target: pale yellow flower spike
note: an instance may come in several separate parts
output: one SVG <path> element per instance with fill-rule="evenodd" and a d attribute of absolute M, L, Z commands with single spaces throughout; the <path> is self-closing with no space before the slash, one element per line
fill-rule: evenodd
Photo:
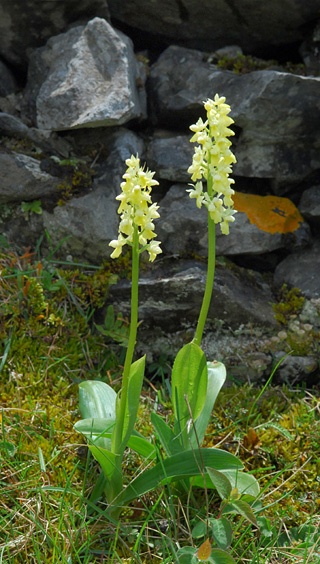
<path fill-rule="evenodd" d="M 139 251 L 147 250 L 149 254 L 149 260 L 152 262 L 161 251 L 160 245 L 160 241 L 154 241 L 155 236 L 153 220 L 160 217 L 158 211 L 159 206 L 152 202 L 150 194 L 153 186 L 158 185 L 157 181 L 153 179 L 154 172 L 140 168 L 140 158 L 132 156 L 126 160 L 127 169 L 123 177 L 124 181 L 120 185 L 122 192 L 115 198 L 121 203 L 117 211 L 120 215 L 119 234 L 118 239 L 110 241 L 109 245 L 115 249 L 110 256 L 115 259 L 120 256 L 122 252 L 122 247 L 127 244 L 132 245 L 133 241 L 134 227 L 138 228 L 139 243 L 142 247 Z"/>
<path fill-rule="evenodd" d="M 190 130 L 194 133 L 190 141 L 198 143 L 194 152 L 192 165 L 188 169 L 192 180 L 195 184 L 192 189 L 188 190 L 190 198 L 195 198 L 199 209 L 202 204 L 206 206 L 212 219 L 216 224 L 220 222 L 220 227 L 223 234 L 229 234 L 229 223 L 234 221 L 234 215 L 237 211 L 233 209 L 233 202 L 232 197 L 235 191 L 230 187 L 235 181 L 228 176 L 232 171 L 231 165 L 237 161 L 230 149 L 231 141 L 227 138 L 235 134 L 229 127 L 234 121 L 228 115 L 231 110 L 230 106 L 225 103 L 226 99 L 216 94 L 214 100 L 208 99 L 203 103 L 207 113 L 207 119 L 204 123 L 201 117 L 196 124 L 190 126 Z M 209 173 L 213 184 L 213 192 L 211 196 L 203 190 L 203 180 L 207 181 Z"/>

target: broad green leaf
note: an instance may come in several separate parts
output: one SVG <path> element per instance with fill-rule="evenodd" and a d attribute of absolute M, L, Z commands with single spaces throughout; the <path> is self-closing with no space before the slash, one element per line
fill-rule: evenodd
<path fill-rule="evenodd" d="M 201 465 L 203 460 L 204 465 L 223 471 L 227 469 L 241 470 L 242 466 L 241 462 L 233 455 L 218 449 L 207 449 L 201 449 L 202 460 L 199 451 L 185 451 L 167 458 L 157 464 L 152 468 L 147 470 L 134 479 L 120 495 L 117 501 L 120 504 L 126 504 L 133 499 L 140 496 L 173 479 L 180 480 L 184 478 L 196 476 L 201 473 Z"/>
<path fill-rule="evenodd" d="M 248 473 L 240 472 L 236 472 L 232 470 L 227 470 L 225 473 L 232 485 L 232 488 L 237 488 L 240 494 L 247 494 L 256 497 L 259 495 L 260 491 L 259 483 L 253 475 Z"/>
<path fill-rule="evenodd" d="M 136 452 L 143 457 L 149 460 L 156 458 L 156 452 L 154 446 L 144 437 L 136 435 L 133 431 L 133 434 L 129 438 L 127 444 L 128 447 Z"/>
<path fill-rule="evenodd" d="M 84 419 L 91 418 L 100 419 L 98 418 L 115 419 L 115 409 L 116 393 L 108 384 L 98 381 L 93 380 L 82 382 L 79 386 L 79 406 L 82 418 Z"/>
<path fill-rule="evenodd" d="M 230 495 L 232 490 L 232 486 L 229 480 L 223 473 L 216 470 L 212 468 L 207 467 L 206 470 L 221 499 L 228 499 Z"/>
<path fill-rule="evenodd" d="M 75 423 L 74 429 L 84 435 L 88 441 L 96 446 L 104 448 L 110 451 L 111 442 L 110 440 L 112 433 L 113 428 L 115 424 L 115 420 L 113 419 L 102 418 L 98 419 L 92 418 L 86 418 L 88 419 L 83 419 Z"/>
<path fill-rule="evenodd" d="M 192 538 L 200 538 L 206 535 L 207 531 L 207 525 L 206 521 L 201 521 L 198 521 L 192 530 Z"/>
<path fill-rule="evenodd" d="M 208 380 L 206 396 L 202 410 L 196 419 L 195 424 L 197 435 L 200 445 L 202 444 L 208 424 L 209 424 L 214 405 L 218 395 L 226 379 L 226 370 L 224 365 L 220 362 L 215 361 L 213 362 L 207 362 L 208 374 Z M 196 448 L 198 443 L 196 437 L 193 426 L 189 435 L 193 448 Z"/>
<path fill-rule="evenodd" d="M 199 562 L 196 553 L 197 551 L 198 550 L 192 547 L 184 547 L 180 549 L 179 549 L 177 553 L 177 555 L 178 561 L 177 559 L 178 564 L 196 564 Z"/>
<path fill-rule="evenodd" d="M 212 532 L 213 538 L 220 548 L 224 550 L 228 548 L 231 544 L 232 538 L 232 528 L 230 523 L 227 518 L 223 517 L 218 519 L 210 520 L 212 527 Z"/>
<path fill-rule="evenodd" d="M 121 470 L 117 464 L 121 460 L 119 456 L 103 448 L 90 445 L 89 444 L 89 448 L 92 453 L 94 457 L 100 465 L 102 469 L 105 479 L 105 484 L 104 491 L 106 495 L 108 501 L 110 504 L 122 489 L 123 483 L 123 476 Z"/>
<path fill-rule="evenodd" d="M 167 455 L 169 456 L 177 454 L 183 450 L 183 448 L 180 441 L 180 437 L 175 435 L 171 428 L 169 427 L 161 417 L 154 413 L 151 413 L 151 421 L 156 433 L 159 438 L 162 445 Z"/>
<path fill-rule="evenodd" d="M 141 390 L 143 382 L 145 366 L 145 356 L 142 357 L 131 365 L 130 370 L 127 393 L 127 397 L 122 437 L 122 441 L 120 450 L 124 451 L 127 445 L 128 440 L 132 433 L 137 417 L 140 400 Z M 119 416 L 116 402 L 116 424 L 118 415 Z"/>
<path fill-rule="evenodd" d="M 200 347 L 194 343 L 189 343 L 182 348 L 178 353 L 173 366 L 172 373 L 172 397 L 175 422 L 175 434 L 182 433 L 183 444 L 185 448 L 190 448 L 189 445 L 187 429 L 187 423 L 190 418 L 190 414 L 188 408 L 185 397 L 187 399 L 190 406 L 193 419 L 196 420 L 203 408 L 206 397 L 208 375 L 206 359 L 204 354 Z"/>
<path fill-rule="evenodd" d="M 74 427 L 76 431 L 82 433 L 89 441 L 91 438 L 91 445 L 94 441 L 94 446 L 100 446 L 106 448 L 103 442 L 105 438 L 109 439 L 111 438 L 114 424 L 114 420 L 102 418 L 100 419 L 84 419 L 75 423 Z M 154 446 L 148 440 L 135 430 L 134 429 L 131 436 L 128 440 L 127 446 L 145 458 L 151 459 L 155 457 L 156 455 Z M 106 449 L 110 451 L 110 448 Z"/>
<path fill-rule="evenodd" d="M 116 471 L 117 467 L 116 461 L 119 456 L 103 448 L 94 446 L 95 445 L 89 445 L 89 448 L 94 457 L 99 463 L 102 469 L 107 480 L 110 480 L 115 471 Z"/>
<path fill-rule="evenodd" d="M 236 562 L 231 555 L 226 552 L 225 551 L 218 548 L 213 548 L 211 552 L 211 554 L 208 560 L 206 561 L 212 564 L 236 564 Z"/>
<path fill-rule="evenodd" d="M 240 494 L 244 493 L 249 494 L 255 497 L 259 494 L 260 490 L 259 485 L 257 481 L 253 475 L 242 472 L 231 470 L 223 470 L 223 472 L 230 481 L 232 488 L 237 487 Z M 193 482 L 193 486 L 204 487 L 202 476 L 196 476 Z M 215 488 L 211 480 L 207 474 L 206 476 L 206 484 L 207 488 Z"/>
<path fill-rule="evenodd" d="M 233 513 L 241 515 L 258 528 L 257 520 L 250 506 L 245 502 L 241 500 L 236 500 L 234 501 L 230 501 L 223 509 L 221 514 L 226 514 Z"/>

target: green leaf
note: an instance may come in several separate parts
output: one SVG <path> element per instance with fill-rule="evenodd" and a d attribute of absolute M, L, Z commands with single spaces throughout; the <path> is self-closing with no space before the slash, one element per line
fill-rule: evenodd
<path fill-rule="evenodd" d="M 160 441 L 167 455 L 169 456 L 177 454 L 183 450 L 180 440 L 179 436 L 176 436 L 172 430 L 165 422 L 161 417 L 154 413 L 151 413 L 151 422 Z"/>
<path fill-rule="evenodd" d="M 257 481 L 253 475 L 242 472 L 231 470 L 224 470 L 223 472 L 230 481 L 232 488 L 237 487 L 240 494 L 246 493 L 251 495 L 255 497 L 259 494 L 260 490 L 259 485 Z M 193 481 L 193 486 L 204 487 L 203 480 L 202 476 L 197 476 Z M 206 474 L 206 486 L 209 488 L 215 488 L 209 476 Z"/>
<path fill-rule="evenodd" d="M 192 547 L 184 547 L 180 549 L 179 549 L 177 553 L 177 555 L 178 561 L 177 559 L 178 564 L 197 564 L 199 561 L 196 555 L 197 549 L 196 549 Z"/>
<path fill-rule="evenodd" d="M 190 418 L 190 414 L 188 408 L 185 398 L 186 397 L 190 406 L 192 414 L 194 420 L 198 417 L 202 410 L 205 402 L 206 396 L 208 376 L 207 365 L 205 355 L 198 345 L 194 343 L 189 343 L 179 351 L 174 363 L 172 371 L 172 397 L 175 422 L 175 434 L 181 433 L 184 447 L 189 448 L 189 444 L 187 428 L 187 423 Z"/>
<path fill-rule="evenodd" d="M 270 520 L 263 516 L 259 516 L 257 519 L 257 522 L 261 532 L 261 534 L 265 537 L 269 538 L 273 536 L 272 528 Z"/>
<path fill-rule="evenodd" d="M 257 520 L 250 506 L 245 502 L 241 500 L 234 500 L 236 501 L 229 502 L 223 509 L 221 513 L 222 515 L 226 514 L 233 513 L 241 515 L 250 522 L 258 528 Z"/>
<path fill-rule="evenodd" d="M 106 495 L 108 502 L 111 503 L 116 495 L 122 490 L 123 482 L 123 476 L 121 471 L 121 467 L 119 468 L 117 463 L 121 462 L 121 457 L 118 455 L 116 455 L 108 450 L 100 447 L 89 445 L 89 448 L 94 457 L 100 465 L 102 469 L 105 479 L 105 484 L 104 491 Z"/>
<path fill-rule="evenodd" d="M 229 480 L 223 473 L 216 470 L 212 468 L 207 467 L 206 470 L 221 499 L 223 500 L 229 498 L 232 490 L 232 486 Z"/>
<path fill-rule="evenodd" d="M 226 552 L 225 551 L 218 548 L 213 548 L 211 552 L 211 554 L 208 560 L 206 561 L 212 564 L 236 564 L 236 562 L 231 555 Z"/>
<path fill-rule="evenodd" d="M 84 419 L 91 418 L 98 419 L 103 418 L 115 420 L 115 412 L 116 392 L 108 385 L 100 381 L 93 380 L 82 382 L 79 386 L 79 406 L 82 418 Z"/>
<path fill-rule="evenodd" d="M 207 531 L 207 526 L 206 522 L 201 520 L 202 521 L 198 521 L 192 530 L 192 538 L 200 538 L 206 535 Z"/>
<path fill-rule="evenodd" d="M 195 421 L 195 425 L 198 438 L 200 445 L 202 444 L 208 424 L 209 424 L 213 408 L 218 395 L 226 379 L 226 370 L 224 365 L 220 362 L 215 361 L 213 362 L 207 362 L 208 374 L 208 381 L 205 401 L 201 412 Z M 193 448 L 197 448 L 197 441 L 193 426 L 189 435 Z"/>
<path fill-rule="evenodd" d="M 135 430 L 128 440 L 127 446 L 136 452 L 143 457 L 149 460 L 156 458 L 156 452 L 154 446 L 144 437 L 135 435 Z"/>
<path fill-rule="evenodd" d="M 110 480 L 117 467 L 116 462 L 120 455 L 117 455 L 104 448 L 93 445 L 89 445 L 89 448 L 94 457 L 99 463 L 102 469 L 107 480 Z"/>
<path fill-rule="evenodd" d="M 133 499 L 140 496 L 173 479 L 180 479 L 199 475 L 201 472 L 201 459 L 199 451 L 185 451 L 167 458 L 160 462 L 150 469 L 146 470 L 133 480 L 121 494 L 117 500 L 118 504 L 126 504 Z M 229 469 L 239 470 L 243 467 L 241 463 L 234 455 L 218 449 L 204 448 L 201 452 L 204 465 L 223 471 Z"/>
<path fill-rule="evenodd" d="M 213 538 L 220 548 L 224 550 L 228 548 L 231 544 L 232 538 L 232 528 L 230 523 L 227 518 L 223 517 L 218 519 L 210 520 L 212 527 L 212 532 Z"/>
<path fill-rule="evenodd" d="M 145 364 L 145 356 L 144 356 L 133 363 L 130 368 L 129 381 L 128 379 L 127 397 L 122 437 L 122 442 L 119 450 L 123 452 L 127 445 L 128 440 L 131 435 L 136 422 L 138 409 L 139 407 L 141 391 L 144 376 Z M 117 407 L 117 402 L 116 405 L 116 425 L 118 416 Z"/>
<path fill-rule="evenodd" d="M 95 446 L 100 446 L 105 448 L 104 438 L 111 439 L 113 428 L 116 421 L 109 419 L 102 418 L 100 419 L 84 419 L 75 423 L 74 428 L 76 431 L 81 433 Z M 128 440 L 127 446 L 145 458 L 151 459 L 155 458 L 156 454 L 154 446 L 148 440 L 135 430 L 134 429 L 131 436 Z M 106 449 L 110 451 L 110 448 Z"/>
<path fill-rule="evenodd" d="M 115 419 L 115 412 L 116 392 L 108 385 L 100 381 L 93 380 L 82 382 L 79 386 L 79 406 L 81 415 L 84 420 L 91 419 L 97 421 L 101 419 L 110 421 L 110 425 L 114 425 Z M 110 450 L 111 443 L 109 438 L 102 438 L 96 445 Z M 92 430 L 91 438 L 95 441 L 94 431 Z M 76 427 L 81 424 L 79 422 L 75 424 L 75 429 L 81 431 Z"/>

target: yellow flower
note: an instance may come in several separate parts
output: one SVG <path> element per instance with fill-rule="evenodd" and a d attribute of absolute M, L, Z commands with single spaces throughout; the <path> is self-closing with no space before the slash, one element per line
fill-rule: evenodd
<path fill-rule="evenodd" d="M 227 115 L 231 110 L 230 106 L 225 103 L 225 97 L 220 97 L 216 94 L 214 100 L 208 99 L 204 104 L 207 114 L 207 119 L 204 123 L 201 117 L 196 124 L 189 126 L 194 133 L 190 141 L 198 143 L 194 152 L 192 165 L 188 168 L 192 181 L 197 181 L 192 190 L 188 190 L 190 198 L 196 198 L 197 205 L 200 209 L 202 202 L 207 208 L 213 221 L 220 224 L 221 231 L 225 234 L 229 233 L 229 222 L 234 221 L 233 197 L 234 191 L 231 186 L 235 181 L 228 176 L 232 171 L 232 164 L 237 161 L 230 149 L 231 143 L 228 137 L 235 134 L 229 127 L 234 121 Z M 208 181 L 208 175 L 212 184 L 212 196 L 203 191 L 202 179 Z"/>
<path fill-rule="evenodd" d="M 116 258 L 120 256 L 122 252 L 122 247 L 126 244 L 132 245 L 133 241 L 134 230 L 138 229 L 139 244 L 143 247 L 139 251 L 147 250 L 149 253 L 149 260 L 153 261 L 156 255 L 162 252 L 159 246 L 160 242 L 151 241 L 156 237 L 153 220 L 160 217 L 158 211 L 159 206 L 152 202 L 150 194 L 153 186 L 158 185 L 157 181 L 153 179 L 154 172 L 140 168 L 140 158 L 132 156 L 126 160 L 127 169 L 123 177 L 124 181 L 120 185 L 122 192 L 115 198 L 121 203 L 117 211 L 120 215 L 119 234 L 118 239 L 112 241 L 108 244 L 114 248 L 110 258 Z"/>

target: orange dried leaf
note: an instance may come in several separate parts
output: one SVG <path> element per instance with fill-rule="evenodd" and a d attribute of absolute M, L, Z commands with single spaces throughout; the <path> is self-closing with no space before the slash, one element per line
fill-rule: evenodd
<path fill-rule="evenodd" d="M 237 211 L 246 213 L 251 223 L 256 225 L 259 229 L 273 234 L 278 233 L 290 233 L 296 230 L 303 222 L 303 218 L 294 204 L 287 198 L 275 196 L 259 196 L 237 192 L 233 195 L 234 207 Z"/>
<path fill-rule="evenodd" d="M 211 553 L 211 544 L 209 539 L 208 539 L 202 543 L 198 550 L 197 556 L 199 560 L 204 561 L 208 559 L 210 557 Z"/>

